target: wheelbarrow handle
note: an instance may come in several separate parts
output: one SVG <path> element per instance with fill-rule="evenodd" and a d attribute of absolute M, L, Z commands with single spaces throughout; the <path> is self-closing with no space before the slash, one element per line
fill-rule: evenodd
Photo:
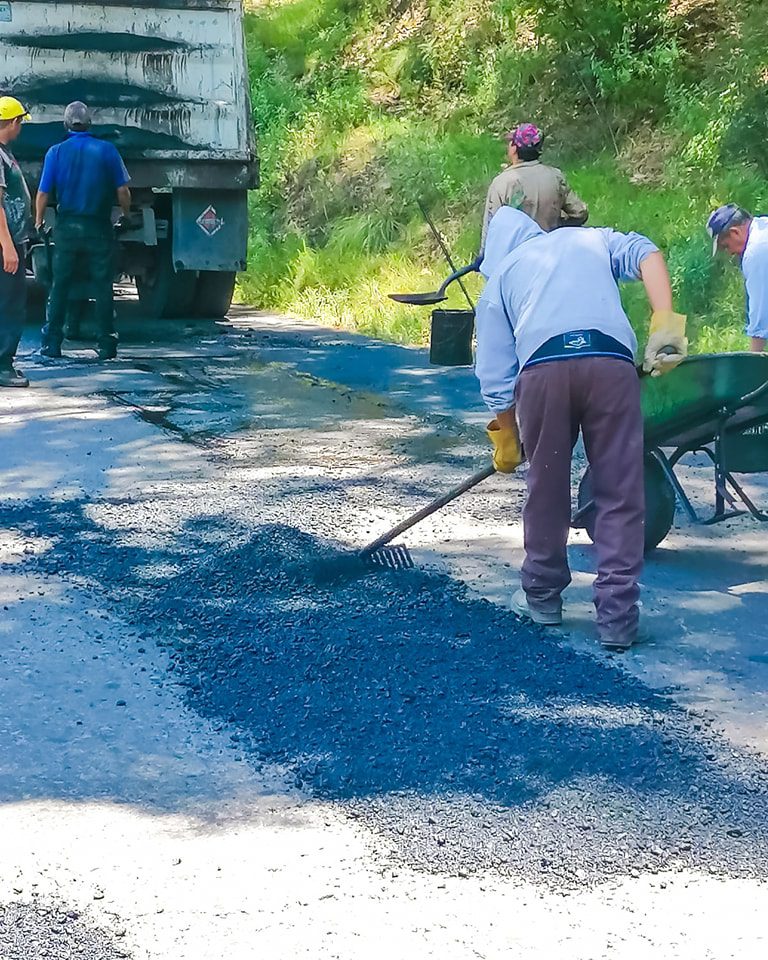
<path fill-rule="evenodd" d="M 657 352 L 661 355 L 672 355 L 678 352 L 675 347 L 667 346 L 662 348 Z M 646 371 L 642 363 L 635 366 L 640 378 L 651 376 L 651 371 Z"/>
<path fill-rule="evenodd" d="M 740 398 L 735 406 L 736 409 L 746 406 L 763 396 L 768 390 L 768 379 L 767 381 L 752 391 Z"/>

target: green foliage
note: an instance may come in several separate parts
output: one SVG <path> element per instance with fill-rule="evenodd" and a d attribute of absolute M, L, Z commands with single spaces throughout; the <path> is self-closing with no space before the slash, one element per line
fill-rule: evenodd
<path fill-rule="evenodd" d="M 672 244 L 667 253 L 669 269 L 677 299 L 677 306 L 680 311 L 689 314 L 703 315 L 711 309 L 715 301 L 718 288 L 718 281 L 722 276 L 721 261 L 713 260 L 711 239 L 702 231 L 699 235 L 692 237 L 684 237 Z"/>
<path fill-rule="evenodd" d="M 679 306 L 689 314 L 694 349 L 743 346 L 744 291 L 736 268 L 712 261 L 702 225 L 710 208 L 728 199 L 768 212 L 768 85 L 764 50 L 768 49 L 768 0 L 735 0 L 727 6 L 713 0 L 406 0 L 261 0 L 246 20 L 254 119 L 261 139 L 262 188 L 251 200 L 250 270 L 240 285 L 253 302 L 406 342 L 424 342 L 429 312 L 396 305 L 385 296 L 389 290 L 433 290 L 448 270 L 423 222 L 417 201 L 425 203 L 441 226 L 458 261 L 466 262 L 476 253 L 485 189 L 504 157 L 498 134 L 519 120 L 532 118 L 547 129 L 547 159 L 565 167 L 576 190 L 591 204 L 591 222 L 647 232 L 667 254 Z M 648 313 L 641 288 L 630 284 L 623 293 L 632 321 L 642 333 Z M 458 290 L 449 305 L 462 304 Z"/>
<path fill-rule="evenodd" d="M 569 43 L 590 55 L 608 62 L 617 47 L 630 38 L 633 49 L 639 52 L 648 49 L 662 38 L 667 26 L 667 14 L 669 6 L 667 0 L 603 0 L 599 4 L 592 0 L 523 0 L 520 7 L 534 15 L 540 31 L 550 36 L 558 43 Z"/>
<path fill-rule="evenodd" d="M 667 14 L 669 6 L 668 0 L 605 0 L 599 3 L 594 0 L 523 0 L 520 6 L 533 15 L 540 31 L 551 39 L 558 49 L 574 54 L 579 74 L 593 82 L 601 99 L 628 108 L 641 106 L 645 113 L 663 103 L 669 76 L 674 74 L 679 58 L 679 49 Z"/>

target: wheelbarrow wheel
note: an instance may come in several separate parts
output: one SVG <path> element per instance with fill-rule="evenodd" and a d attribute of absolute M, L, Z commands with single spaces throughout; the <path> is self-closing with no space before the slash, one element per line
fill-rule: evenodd
<path fill-rule="evenodd" d="M 673 525 L 676 505 L 675 491 L 665 474 L 658 460 L 650 454 L 645 456 L 644 467 L 644 480 L 646 504 L 644 549 L 646 554 L 656 548 L 664 539 Z M 581 480 L 578 492 L 578 510 L 580 511 L 589 505 L 593 500 L 590 471 L 589 467 Z M 582 516 L 579 526 L 583 527 L 594 543 L 595 511 L 593 506 Z"/>

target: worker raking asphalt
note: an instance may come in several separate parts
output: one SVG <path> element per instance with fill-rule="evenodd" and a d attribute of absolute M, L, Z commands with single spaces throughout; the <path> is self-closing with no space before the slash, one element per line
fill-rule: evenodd
<path fill-rule="evenodd" d="M 738 751 L 712 731 L 706 719 L 688 716 L 669 700 L 623 672 L 617 659 L 586 657 L 486 601 L 472 598 L 455 581 L 420 571 L 369 573 L 361 577 L 324 577 L 340 554 L 334 546 L 289 526 L 265 526 L 253 533 L 207 519 L 198 545 L 192 528 L 184 551 L 141 548 L 128 530 L 119 536 L 89 520 L 85 503 L 63 506 L 6 507 L 0 516 L 3 526 L 33 526 L 54 545 L 35 562 L 44 570 L 87 570 L 94 583 L 120 582 L 112 597 L 117 611 L 169 649 L 174 671 L 197 711 L 232 727 L 232 744 L 258 766 L 280 765 L 310 798 L 340 806 L 374 832 L 391 859 L 421 869 L 462 875 L 487 869 L 563 887 L 622 876 L 681 868 L 735 876 L 762 876 L 768 848 L 768 771 L 761 760 Z"/>

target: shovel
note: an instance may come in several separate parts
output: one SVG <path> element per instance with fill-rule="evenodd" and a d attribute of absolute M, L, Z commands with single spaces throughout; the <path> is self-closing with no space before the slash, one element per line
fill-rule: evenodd
<path fill-rule="evenodd" d="M 419 198 L 418 205 L 424 219 L 441 249 L 451 271 L 455 272 L 457 268 L 449 251 L 446 242 L 434 223 L 424 203 Z M 475 311 L 475 305 L 466 288 L 461 279 L 458 279 L 459 285 L 471 311 Z"/>
<path fill-rule="evenodd" d="M 470 264 L 450 274 L 437 291 L 425 293 L 392 293 L 387 296 L 395 302 L 413 305 L 433 305 L 445 301 L 447 297 L 445 291 L 451 283 L 470 273 L 478 271 L 482 259 L 479 257 Z"/>

